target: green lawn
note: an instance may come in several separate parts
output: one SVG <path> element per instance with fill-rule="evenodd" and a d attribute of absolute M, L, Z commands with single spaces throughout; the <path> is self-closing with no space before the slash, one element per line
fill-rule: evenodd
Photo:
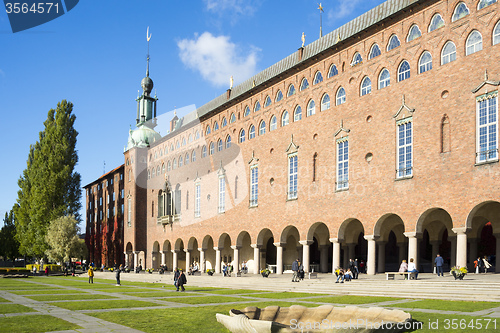
<path fill-rule="evenodd" d="M 8 317 L 0 318 L 0 331 L 3 332 L 30 333 L 38 333 L 56 331 L 60 331 L 81 329 L 82 327 L 68 322 L 64 320 L 48 315 L 31 315 L 28 317 Z"/>
<path fill-rule="evenodd" d="M 399 303 L 391 306 L 396 307 L 412 309 L 429 309 L 445 311 L 449 311 L 472 312 L 479 311 L 492 308 L 500 307 L 500 303 L 496 302 L 483 302 L 453 301 L 437 300 L 432 299 L 428 300 L 424 300 L 414 301 L 406 303 Z"/>
<path fill-rule="evenodd" d="M 262 293 L 250 295 L 253 297 L 265 298 L 278 299 L 292 299 L 299 300 L 300 298 L 318 296 L 330 296 L 326 294 L 305 293 L 297 292 L 271 292 L 267 293 Z"/>
<path fill-rule="evenodd" d="M 325 303 L 340 304 L 363 304 L 383 302 L 400 300 L 402 298 L 383 297 L 367 296 L 342 295 L 344 296 L 336 296 L 316 297 L 304 299 L 304 301 L 319 302 Z M 398 304 L 392 306 L 400 306 Z"/>
<path fill-rule="evenodd" d="M 220 303 L 237 302 L 241 302 L 245 300 L 239 297 L 233 297 L 221 296 L 202 296 L 200 297 L 181 297 L 163 298 L 164 301 L 180 303 L 187 304 L 207 304 Z"/>
<path fill-rule="evenodd" d="M 116 296 L 112 296 L 97 294 L 75 294 L 71 295 L 65 294 L 57 294 L 55 295 L 42 295 L 30 296 L 26 296 L 24 297 L 29 298 L 38 301 L 45 301 L 47 302 L 52 301 L 75 300 L 80 300 L 103 299 L 112 299 L 116 298 Z"/>
<path fill-rule="evenodd" d="M 9 301 L 1 297 L 0 298 L 0 303 L 5 302 L 9 302 Z"/>
<path fill-rule="evenodd" d="M 177 296 L 180 294 L 175 292 L 175 290 L 171 290 L 173 291 L 158 291 L 150 292 L 152 291 L 142 292 L 130 292 L 124 293 L 124 294 L 137 297 L 156 298 L 160 297 Z M 191 292 L 189 293 L 181 294 L 183 295 L 197 295 L 201 296 L 200 294 Z"/>
<path fill-rule="evenodd" d="M 67 289 L 44 289 L 40 290 L 34 289 L 36 290 L 24 290 L 8 291 L 13 294 L 27 296 L 43 294 L 51 295 L 54 294 L 71 294 L 84 293 L 84 291 L 73 290 Z"/>
<path fill-rule="evenodd" d="M 160 306 L 159 304 L 150 302 L 143 301 L 129 300 L 98 300 L 90 302 L 63 302 L 53 303 L 52 305 L 74 311 L 79 310 L 96 310 L 105 309 L 126 308 L 145 307 L 149 307 Z"/>
<path fill-rule="evenodd" d="M 36 311 L 28 307 L 19 304 L 15 304 L 9 303 L 7 304 L 0 304 L 0 314 L 17 313 L 31 312 L 35 312 Z M 2 331 L 0 328 L 0 332 Z"/>

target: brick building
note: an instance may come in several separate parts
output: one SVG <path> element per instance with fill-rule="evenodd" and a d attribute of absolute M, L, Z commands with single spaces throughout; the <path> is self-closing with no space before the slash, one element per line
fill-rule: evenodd
<path fill-rule="evenodd" d="M 124 165 L 122 165 L 103 175 L 88 185 L 84 186 L 86 197 L 86 235 L 85 240 L 89 254 L 89 263 L 94 262 L 97 268 L 103 264 L 108 267 L 125 263 L 123 262 L 123 231 L 124 191 Z"/>
<path fill-rule="evenodd" d="M 500 198 L 498 152 L 498 87 L 500 83 L 500 5 L 494 0 L 389 0 L 332 32 L 311 43 L 184 117 L 172 119 L 170 133 L 162 137 L 155 131 L 157 98 L 150 95 L 154 84 L 148 72 L 142 83 L 143 93 L 137 100 L 137 130 L 130 131 L 128 145 L 124 154 L 124 243 L 125 263 L 131 266 L 156 267 L 186 267 L 194 261 L 220 272 L 221 262 L 230 262 L 239 267 L 244 260 L 254 274 L 268 265 L 279 273 L 289 270 L 293 260 L 300 257 L 307 271 L 331 272 L 336 266 L 345 266 L 350 258 L 367 261 L 367 274 L 397 270 L 402 259 L 414 258 L 420 270 L 430 271 L 435 256 L 439 251 L 449 265 L 470 266 L 478 255 L 498 255 L 500 251 Z"/>

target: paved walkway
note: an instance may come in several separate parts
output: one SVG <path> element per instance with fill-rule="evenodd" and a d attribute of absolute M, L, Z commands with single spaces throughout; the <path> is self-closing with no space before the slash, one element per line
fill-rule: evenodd
<path fill-rule="evenodd" d="M 463 281 L 456 281 L 450 276 L 440 277 L 430 274 L 419 274 L 419 280 L 404 280 L 400 277 L 395 280 L 385 280 L 385 275 L 379 275 L 371 276 L 361 275 L 358 280 L 342 284 L 334 284 L 335 278 L 330 274 L 319 274 L 317 279 L 307 279 L 298 283 L 291 283 L 291 274 L 277 275 L 272 275 L 268 278 L 264 278 L 259 275 L 247 274 L 240 277 L 204 276 L 188 276 L 187 291 L 194 286 L 201 287 L 218 287 L 223 288 L 264 290 L 276 292 L 289 291 L 310 293 L 311 296 L 301 298 L 299 302 L 308 302 L 308 298 L 315 297 L 315 293 L 323 293 L 335 295 L 349 295 L 402 297 L 406 299 L 372 304 L 365 304 L 361 306 L 390 306 L 397 309 L 397 304 L 415 301 L 421 298 L 432 299 L 449 299 L 456 300 L 458 294 L 460 300 L 479 301 L 491 301 L 500 302 L 500 275 L 492 274 L 479 275 L 469 274 Z M 0 317 L 27 316 L 34 314 L 44 314 L 53 316 L 81 326 L 82 329 L 59 332 L 56 333 L 94 333 L 122 332 L 126 333 L 141 332 L 137 330 L 90 316 L 85 314 L 96 310 L 89 310 L 71 311 L 54 306 L 56 302 L 50 302 L 37 301 L 5 291 L 0 290 L 0 296 L 14 303 L 29 307 L 37 311 L 32 313 L 17 313 L 0 315 Z M 129 282 L 153 282 L 161 284 L 171 284 L 173 279 L 172 274 L 123 273 L 121 277 L 123 287 Z M 481 311 L 471 312 L 443 311 L 420 309 L 414 311 L 433 313 L 477 316 L 495 318 L 500 318 L 500 307 Z M 156 299 L 152 298 L 147 301 L 157 303 L 158 307 L 134 308 L 136 310 L 149 310 L 157 308 L 188 307 L 206 306 L 206 304 L 200 305 L 193 305 L 170 302 L 166 299 Z M 120 299 L 131 300 L 145 300 L 144 298 L 127 294 L 108 293 L 102 291 L 88 290 L 94 294 L 101 294 Z M 106 272 L 96 272 L 96 278 L 101 278 L 114 280 L 114 274 Z M 43 286 L 50 286 L 39 280 L 22 280 L 27 282 Z M 67 286 L 58 286 L 62 288 L 82 292 L 79 288 Z M 255 302 L 264 300 L 247 295 L 248 301 Z M 119 311 L 124 309 L 108 309 L 98 311 Z M 199 290 L 196 295 L 201 296 Z M 401 309 L 407 311 L 407 307 Z"/>

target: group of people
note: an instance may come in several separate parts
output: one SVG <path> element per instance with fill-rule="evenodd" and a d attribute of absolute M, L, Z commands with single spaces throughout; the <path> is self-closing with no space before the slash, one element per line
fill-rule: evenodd
<path fill-rule="evenodd" d="M 399 273 L 415 273 L 415 280 L 416 278 L 417 280 L 419 271 L 416 269 L 416 265 L 413 258 L 410 258 L 410 263 L 407 263 L 407 261 L 403 259 L 399 269 Z M 442 273 L 442 262 L 441 264 L 441 275 Z M 404 277 L 406 280 L 407 276 L 407 275 L 405 274 Z M 439 255 L 438 253 L 438 257 L 442 259 Z"/>
<path fill-rule="evenodd" d="M 358 279 L 358 276 L 360 271 L 358 267 L 358 263 L 357 259 L 353 260 L 354 259 L 349 259 L 349 262 L 348 267 L 346 270 L 338 266 L 336 270 L 335 269 L 335 274 L 337 278 L 335 283 L 344 283 L 344 281 L 348 282 L 352 280 L 353 279 Z M 363 265 L 364 267 L 364 263 L 362 261 Z"/>
<path fill-rule="evenodd" d="M 479 257 L 474 261 L 475 267 L 475 274 L 484 273 L 482 272 L 487 273 L 488 269 L 493 266 L 489 263 L 487 256 L 484 256 L 484 258 Z"/>
<path fill-rule="evenodd" d="M 188 275 L 193 275 L 194 273 L 199 271 L 199 263 L 195 261 L 190 265 L 188 273 Z"/>
<path fill-rule="evenodd" d="M 179 291 L 179 288 L 181 288 L 181 292 L 184 292 L 185 290 L 184 284 L 187 284 L 187 279 L 182 269 L 177 268 L 175 269 L 174 278 L 174 286 L 176 287 L 176 291 Z"/>
<path fill-rule="evenodd" d="M 297 260 L 292 263 L 292 270 L 293 274 L 292 278 L 292 282 L 299 282 L 304 279 L 304 275 L 305 275 L 303 266 L 299 260 L 300 259 L 295 259 Z"/>
<path fill-rule="evenodd" d="M 222 267 L 223 277 L 230 277 L 232 272 L 233 272 L 233 268 L 232 264 L 227 264 L 224 262 L 222 262 Z"/>

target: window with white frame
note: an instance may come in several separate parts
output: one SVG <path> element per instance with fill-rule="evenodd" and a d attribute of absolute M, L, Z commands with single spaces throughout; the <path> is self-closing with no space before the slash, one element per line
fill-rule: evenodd
<path fill-rule="evenodd" d="M 322 75 L 320 71 L 319 71 L 317 72 L 316 72 L 313 83 L 313 85 L 315 85 L 323 81 L 323 79 Z"/>
<path fill-rule="evenodd" d="M 202 158 L 205 158 L 207 155 L 207 148 L 205 144 L 202 148 Z"/>
<path fill-rule="evenodd" d="M 301 82 L 300 89 L 300 91 L 302 91 L 308 88 L 309 87 L 308 80 L 305 78 L 303 78 Z"/>
<path fill-rule="evenodd" d="M 307 107 L 306 114 L 307 116 L 311 116 L 315 114 L 315 104 L 314 100 L 311 99 L 308 104 Z"/>
<path fill-rule="evenodd" d="M 227 121 L 225 117 L 224 116 L 221 122 L 221 127 L 223 128 L 227 126 Z M 189 137 L 189 139 L 190 137 L 189 142 L 192 142 L 191 138 L 191 134 Z"/>
<path fill-rule="evenodd" d="M 209 146 L 209 155 L 213 155 L 215 151 L 215 145 L 212 141 Z"/>
<path fill-rule="evenodd" d="M 250 206 L 253 207 L 258 205 L 258 165 L 252 165 L 250 169 Z"/>
<path fill-rule="evenodd" d="M 220 152 L 223 150 L 223 141 L 220 139 L 219 138 L 217 145 L 217 151 Z"/>
<path fill-rule="evenodd" d="M 340 105 L 346 102 L 346 93 L 344 88 L 342 87 L 340 87 L 337 92 L 336 97 L 336 105 Z"/>
<path fill-rule="evenodd" d="M 441 15 L 439 14 L 435 14 L 432 18 L 428 30 L 428 32 L 431 32 L 444 26 L 445 24 L 443 19 Z"/>
<path fill-rule="evenodd" d="M 298 190 L 298 157 L 297 153 L 292 154 L 288 155 L 288 199 L 295 199 L 297 198 Z"/>
<path fill-rule="evenodd" d="M 200 184 L 199 182 L 195 184 L 195 197 L 194 216 L 196 217 L 200 217 L 201 213 L 200 209 L 201 207 L 201 189 Z"/>
<path fill-rule="evenodd" d="M 230 119 L 230 123 L 234 123 L 236 121 L 236 117 L 234 113 L 231 113 Z"/>
<path fill-rule="evenodd" d="M 500 43 L 500 20 L 496 25 L 493 32 L 493 45 Z"/>
<path fill-rule="evenodd" d="M 452 22 L 453 22 L 466 16 L 469 15 L 469 10 L 465 3 L 461 2 L 455 7 L 455 9 L 452 18 Z"/>
<path fill-rule="evenodd" d="M 226 139 L 226 149 L 227 149 L 231 147 L 231 137 L 229 134 Z"/>
<path fill-rule="evenodd" d="M 297 106 L 294 112 L 294 122 L 296 122 L 302 119 L 302 110 L 300 106 Z"/>
<path fill-rule="evenodd" d="M 282 94 L 281 90 L 277 90 L 279 91 L 277 92 L 275 101 L 278 102 L 280 102 L 283 98 L 283 92 Z"/>
<path fill-rule="evenodd" d="M 187 153 L 185 155 L 185 165 L 188 165 L 190 161 L 190 155 L 191 154 Z"/>
<path fill-rule="evenodd" d="M 330 78 L 336 75 L 338 75 L 338 71 L 336 66 L 333 63 L 330 67 L 328 74 L 328 76 L 326 77 Z"/>
<path fill-rule="evenodd" d="M 251 139 L 255 138 L 256 133 L 255 132 L 255 126 L 253 125 L 251 125 L 249 129 L 249 139 Z"/>
<path fill-rule="evenodd" d="M 288 87 L 287 97 L 289 97 L 295 94 L 295 92 L 296 92 L 293 84 L 290 84 L 289 89 Z"/>
<path fill-rule="evenodd" d="M 368 78 L 370 77 L 365 77 L 362 82 L 361 87 L 361 91 L 360 95 L 363 96 L 369 94 L 371 91 L 371 80 Z"/>
<path fill-rule="evenodd" d="M 389 51 L 400 46 L 400 42 L 398 37 L 396 36 L 398 35 L 392 35 L 389 40 L 387 47 L 387 51 Z"/>
<path fill-rule="evenodd" d="M 398 70 L 398 81 L 400 82 L 409 78 L 410 78 L 410 66 L 408 62 L 409 61 L 404 60 L 401 64 Z"/>
<path fill-rule="evenodd" d="M 239 143 L 241 143 L 245 142 L 245 138 L 246 138 L 245 134 L 245 130 L 243 129 L 241 129 L 239 135 Z"/>
<path fill-rule="evenodd" d="M 271 105 L 272 103 L 271 98 L 268 96 L 266 96 L 264 104 L 264 107 L 267 107 Z"/>
<path fill-rule="evenodd" d="M 498 161 L 498 91 L 494 91 L 476 98 L 477 104 L 477 119 L 476 123 L 477 129 L 476 131 L 477 135 L 476 162 L 479 163 L 493 161 Z"/>
<path fill-rule="evenodd" d="M 326 110 L 330 108 L 330 98 L 328 94 L 326 94 L 328 93 L 324 94 L 321 100 L 321 111 L 322 111 Z"/>
<path fill-rule="evenodd" d="M 382 89 L 390 85 L 390 74 L 388 70 L 387 69 L 383 69 L 380 74 L 379 79 L 379 89 Z"/>
<path fill-rule="evenodd" d="M 261 107 L 260 103 L 258 100 L 255 104 L 254 108 L 254 112 L 260 111 Z"/>
<path fill-rule="evenodd" d="M 223 175 L 219 176 L 219 196 L 218 209 L 218 213 L 224 213 L 225 211 L 225 188 L 226 186 L 225 181 L 225 177 L 226 176 Z"/>
<path fill-rule="evenodd" d="M 250 113 L 250 109 L 247 105 L 244 111 L 244 116 L 248 116 Z"/>
<path fill-rule="evenodd" d="M 369 55 L 368 60 L 372 59 L 380 55 L 381 55 L 381 51 L 378 45 L 376 44 L 374 44 L 371 49 Z"/>
<path fill-rule="evenodd" d="M 191 157 L 192 162 L 195 162 L 196 160 L 196 153 L 193 149 L 192 155 L 192 159 Z"/>
<path fill-rule="evenodd" d="M 444 65 L 448 63 L 456 60 L 456 47 L 454 43 L 450 41 L 448 41 L 443 48 L 441 58 L 441 65 Z"/>
<path fill-rule="evenodd" d="M 431 52 L 425 51 L 422 55 L 419 61 L 419 73 L 423 73 L 432 69 L 432 57 L 430 53 Z"/>
<path fill-rule="evenodd" d="M 272 131 L 276 129 L 277 129 L 277 120 L 276 116 L 273 115 L 271 118 L 270 123 L 270 129 L 268 130 Z"/>
<path fill-rule="evenodd" d="M 179 167 L 182 167 L 183 165 L 183 157 L 181 156 L 179 156 Z"/>
<path fill-rule="evenodd" d="M 265 121 L 262 120 L 259 125 L 259 136 L 264 135 L 266 131 L 266 126 Z"/>
<path fill-rule="evenodd" d="M 289 123 L 289 115 L 288 111 L 284 111 L 282 115 L 281 125 L 282 127 L 288 125 Z"/>
<path fill-rule="evenodd" d="M 412 176 L 413 156 L 413 148 L 412 125 L 412 117 L 404 119 L 397 122 L 397 167 L 396 172 L 397 178 L 406 178 Z"/>
<path fill-rule="evenodd" d="M 344 190 L 348 189 L 349 185 L 349 152 L 348 137 L 344 137 L 337 140 L 337 173 L 336 190 Z"/>
<path fill-rule="evenodd" d="M 362 63 L 363 60 L 361 54 L 358 52 L 357 51 L 353 57 L 353 59 L 351 65 L 352 66 L 354 66 L 358 64 Z"/>
<path fill-rule="evenodd" d="M 421 37 L 421 32 L 418 26 L 417 25 L 413 25 L 410 29 L 409 34 L 408 32 L 407 42 L 413 41 L 414 40 L 420 37 Z"/>
<path fill-rule="evenodd" d="M 482 37 L 480 33 L 476 30 L 472 31 L 466 41 L 466 55 L 469 55 L 479 51 L 482 50 Z"/>
<path fill-rule="evenodd" d="M 497 2 L 497 0 L 482 0 L 480 1 L 479 2 L 477 8 L 479 10 L 492 4 Z"/>
<path fill-rule="evenodd" d="M 127 203 L 128 203 L 127 220 L 127 224 L 130 228 L 132 225 L 132 199 L 130 198 L 128 198 Z"/>

